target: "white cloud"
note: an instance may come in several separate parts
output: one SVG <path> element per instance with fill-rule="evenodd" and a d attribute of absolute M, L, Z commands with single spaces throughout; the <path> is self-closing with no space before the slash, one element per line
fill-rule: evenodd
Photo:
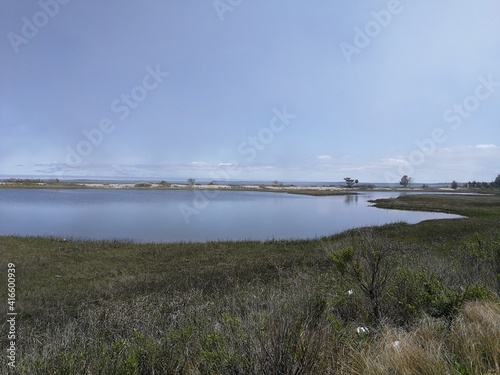
<path fill-rule="evenodd" d="M 493 144 L 479 144 L 474 147 L 482 149 L 496 148 L 497 146 Z"/>
<path fill-rule="evenodd" d="M 387 159 L 382 159 L 380 164 L 383 166 L 397 166 L 410 164 L 405 160 L 403 159 L 392 158 L 385 158 Z"/>
<path fill-rule="evenodd" d="M 331 156 L 327 155 L 321 155 L 317 156 L 317 159 L 325 161 L 327 160 L 331 160 Z"/>
<path fill-rule="evenodd" d="M 199 168 L 206 168 L 210 167 L 210 165 L 204 162 L 193 162 L 192 161 L 191 166 Z"/>

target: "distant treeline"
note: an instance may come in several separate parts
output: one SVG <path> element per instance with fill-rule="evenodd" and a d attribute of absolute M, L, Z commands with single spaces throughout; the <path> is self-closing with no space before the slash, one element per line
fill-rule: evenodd
<path fill-rule="evenodd" d="M 500 187 L 500 182 L 498 181 L 490 182 L 468 181 L 470 182 L 464 184 L 464 187 L 473 188 L 496 188 Z"/>

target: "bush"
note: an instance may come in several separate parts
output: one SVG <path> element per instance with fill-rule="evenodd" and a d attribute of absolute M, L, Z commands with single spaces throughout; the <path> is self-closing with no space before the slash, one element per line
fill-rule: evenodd
<path fill-rule="evenodd" d="M 136 183 L 134 186 L 134 187 L 139 188 L 148 188 L 152 186 L 152 184 L 150 183 Z"/>
<path fill-rule="evenodd" d="M 482 237 L 477 234 L 475 234 L 467 239 L 459 246 L 452 250 L 451 254 L 452 258 L 452 269 L 448 271 L 450 280 L 450 284 L 454 284 L 456 289 L 467 289 L 475 285 L 480 285 L 495 292 L 496 294 L 500 294 L 500 239 Z"/>
<path fill-rule="evenodd" d="M 388 309 L 387 318 L 400 326 L 409 326 L 424 315 L 428 315 L 437 318 L 444 318 L 448 320 L 452 319 L 461 300 L 461 296 L 442 283 L 430 270 L 426 270 L 420 267 L 402 268 L 397 271 L 389 292 L 392 298 L 392 306 Z"/>
<path fill-rule="evenodd" d="M 367 229 L 353 232 L 350 238 L 350 244 L 345 247 L 331 253 L 330 257 L 341 277 L 345 277 L 353 282 L 353 285 L 357 285 L 367 300 L 371 307 L 371 321 L 380 321 L 382 314 L 381 308 L 386 299 L 386 289 L 393 276 L 394 263 L 396 252 L 396 248 L 393 243 L 376 236 L 371 229 Z"/>

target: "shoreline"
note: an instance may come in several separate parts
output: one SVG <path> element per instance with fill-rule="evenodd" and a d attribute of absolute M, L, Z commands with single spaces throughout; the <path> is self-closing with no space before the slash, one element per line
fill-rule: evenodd
<path fill-rule="evenodd" d="M 246 185 L 218 184 L 196 184 L 192 185 L 179 183 L 147 183 L 143 182 L 135 183 L 94 183 L 54 182 L 49 181 L 47 182 L 0 182 L 0 189 L 124 189 L 147 190 L 206 190 L 239 191 L 274 192 L 282 193 L 317 196 L 346 195 L 355 195 L 363 191 L 404 192 L 421 192 L 432 193 L 453 192 L 458 194 L 463 193 L 481 193 L 483 192 L 469 188 L 462 188 L 454 189 L 447 187 L 432 188 L 412 187 L 370 187 L 362 186 L 349 188 L 344 186 L 299 186 L 291 185 L 287 186 L 265 185 L 254 185 L 250 184 Z"/>

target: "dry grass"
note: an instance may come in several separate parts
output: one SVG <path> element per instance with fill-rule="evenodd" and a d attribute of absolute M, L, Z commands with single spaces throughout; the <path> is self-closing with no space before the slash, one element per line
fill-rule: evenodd
<path fill-rule="evenodd" d="M 470 374 L 500 374 L 500 305 L 496 304 L 480 302 L 465 304 L 461 313 L 455 321 L 447 343 L 455 357 L 463 368 Z"/>
<path fill-rule="evenodd" d="M 451 329 L 442 321 L 430 318 L 426 318 L 410 330 L 405 331 L 389 326 L 384 327 L 374 339 L 370 346 L 360 352 L 352 351 L 351 356 L 351 362 L 346 373 L 372 375 L 393 374 L 410 375 L 433 374 L 439 375 L 448 374 L 500 374 L 500 307 L 497 303 L 485 302 L 469 302 L 462 307 Z"/>

